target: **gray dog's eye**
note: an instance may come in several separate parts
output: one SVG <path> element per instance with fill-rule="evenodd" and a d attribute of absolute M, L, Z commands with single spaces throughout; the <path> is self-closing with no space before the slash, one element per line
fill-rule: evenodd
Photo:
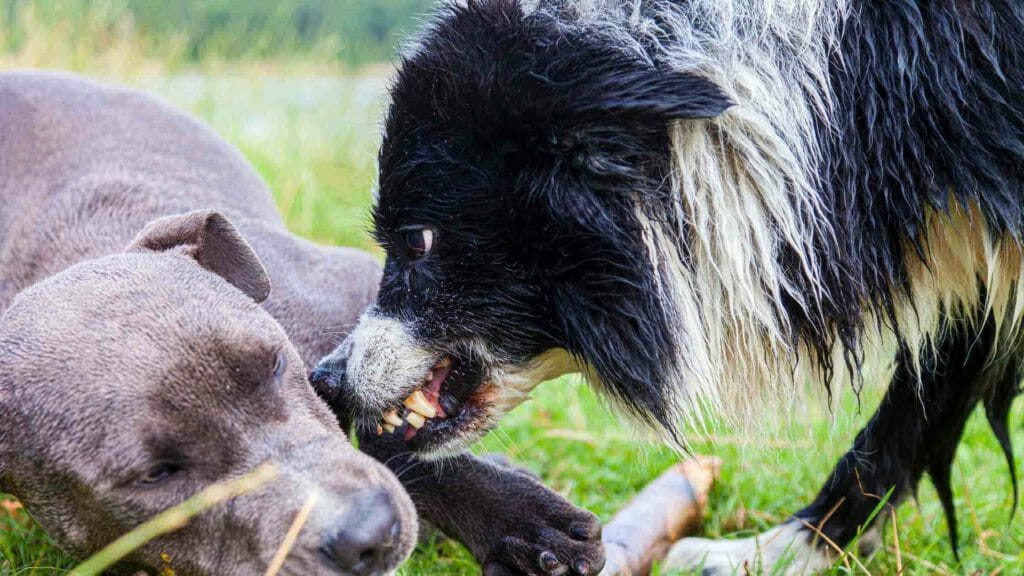
<path fill-rule="evenodd" d="M 174 475 L 181 468 L 170 464 L 162 463 L 152 467 L 143 474 L 136 482 L 139 486 L 154 486 L 162 483 Z"/>
<path fill-rule="evenodd" d="M 421 257 L 430 251 L 432 247 L 434 238 L 434 233 L 433 229 L 427 227 L 413 230 L 409 230 L 404 233 L 404 240 L 413 255 L 417 257 Z"/>
<path fill-rule="evenodd" d="M 287 368 L 287 357 L 285 351 L 283 349 L 277 353 L 273 374 L 275 381 L 279 380 L 284 374 Z"/>

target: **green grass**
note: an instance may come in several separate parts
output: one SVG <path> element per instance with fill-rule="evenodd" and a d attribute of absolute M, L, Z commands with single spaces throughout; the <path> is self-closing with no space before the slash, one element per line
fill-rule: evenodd
<path fill-rule="evenodd" d="M 379 76 L 321 77 L 267 70 L 214 77 L 133 74 L 130 82 L 161 94 L 210 123 L 215 130 L 240 148 L 268 181 L 292 229 L 317 241 L 374 249 L 365 231 L 384 82 Z M 599 399 L 585 387 L 567 378 L 541 386 L 534 400 L 517 409 L 478 449 L 503 452 L 539 473 L 550 486 L 606 520 L 635 493 L 679 457 L 673 451 L 639 439 L 609 414 Z M 841 398 L 834 420 L 822 413 L 811 423 L 770 427 L 758 436 L 721 428 L 705 438 L 692 436 L 694 452 L 719 454 L 724 462 L 722 476 L 712 494 L 703 536 L 749 536 L 778 522 L 810 500 L 873 407 L 879 392 L 866 392 L 862 414 L 848 393 Z M 898 533 L 905 573 L 1018 574 L 1024 569 L 1024 513 L 1009 522 L 1010 494 L 1006 466 L 981 417 L 971 420 L 954 469 L 955 487 L 962 528 L 962 564 L 956 564 L 946 540 L 946 528 L 934 490 L 925 481 L 917 504 L 911 502 L 899 509 L 895 532 L 886 519 L 885 544 L 891 548 Z M 20 512 L 6 513 L 0 508 L 0 574 L 42 575 L 60 573 L 72 565 L 69 559 L 49 545 L 46 536 Z M 402 574 L 475 574 L 479 571 L 468 554 L 456 543 L 442 539 L 420 547 Z M 887 549 L 861 560 L 871 574 L 895 574 L 897 554 Z M 1024 432 L 1015 434 L 1017 446 L 1024 445 Z M 1019 409 L 1012 421 L 1021 421 Z"/>
<path fill-rule="evenodd" d="M 204 64 L 272 59 L 356 67 L 392 58 L 398 39 L 416 30 L 435 0 L 235 0 L 0 0 L 0 52 L 34 57 L 63 58 L 84 67 L 98 56 L 129 52 L 133 58 L 158 59 L 163 66 L 178 67 Z"/>

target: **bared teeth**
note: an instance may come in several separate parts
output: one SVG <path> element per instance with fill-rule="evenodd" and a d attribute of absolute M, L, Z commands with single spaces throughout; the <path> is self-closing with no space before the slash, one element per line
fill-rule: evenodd
<path fill-rule="evenodd" d="M 451 359 L 448 357 L 444 357 L 438 362 L 437 367 L 442 368 L 446 368 L 450 366 L 451 364 Z"/>
<path fill-rule="evenodd" d="M 404 405 L 412 412 L 427 418 L 432 418 L 436 416 L 436 410 L 429 402 L 421 389 L 417 389 L 404 401 Z"/>
<path fill-rule="evenodd" d="M 413 427 L 417 429 L 422 428 L 425 423 L 426 419 L 425 417 L 415 412 L 409 412 L 406 418 L 409 424 Z"/>
<path fill-rule="evenodd" d="M 389 433 L 394 433 L 397 427 L 389 423 L 385 423 L 382 427 L 384 431 L 388 432 Z"/>
<path fill-rule="evenodd" d="M 380 436 L 383 434 L 383 428 L 379 423 L 376 427 L 376 433 L 379 437 Z"/>
<path fill-rule="evenodd" d="M 401 417 L 397 414 L 397 409 L 393 409 L 388 412 L 384 413 L 383 418 L 385 423 L 391 426 L 392 430 L 397 427 L 401 426 L 403 422 Z"/>
<path fill-rule="evenodd" d="M 432 381 L 434 377 L 434 374 L 432 370 L 428 370 L 425 376 L 424 377 L 424 382 L 428 383 Z"/>

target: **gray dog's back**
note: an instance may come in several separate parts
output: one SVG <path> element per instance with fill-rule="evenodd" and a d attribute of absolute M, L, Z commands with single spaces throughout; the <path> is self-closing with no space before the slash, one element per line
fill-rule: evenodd
<path fill-rule="evenodd" d="M 220 211 L 236 226 L 266 266 L 273 288 L 264 308 L 280 322 L 308 364 L 326 354 L 340 336 L 348 332 L 377 290 L 380 266 L 369 254 L 348 248 L 318 246 L 288 232 L 264 183 L 239 153 L 204 126 L 154 97 L 137 91 L 103 85 L 73 75 L 34 71 L 0 73 L 0 313 L 18 292 L 79 262 L 122 251 L 149 221 L 198 209 Z"/>
<path fill-rule="evenodd" d="M 281 221 L 261 180 L 235 151 L 192 119 L 177 112 L 156 99 L 134 91 L 107 87 L 70 75 L 34 72 L 0 73 L 0 301 L 1 311 L 18 291 L 78 261 L 123 249 L 144 224 L 159 215 L 178 213 L 201 207 L 220 211 L 233 220 L 258 220 L 275 224 Z"/>

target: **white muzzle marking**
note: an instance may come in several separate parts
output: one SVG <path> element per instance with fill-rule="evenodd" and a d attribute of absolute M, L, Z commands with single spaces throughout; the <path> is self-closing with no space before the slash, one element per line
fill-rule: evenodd
<path fill-rule="evenodd" d="M 405 323 L 382 315 L 374 307 L 366 311 L 346 343 L 349 350 L 346 371 L 352 390 L 366 408 L 384 410 L 408 394 L 409 390 L 422 382 L 423 376 L 436 362 L 435 355 L 420 345 Z"/>

